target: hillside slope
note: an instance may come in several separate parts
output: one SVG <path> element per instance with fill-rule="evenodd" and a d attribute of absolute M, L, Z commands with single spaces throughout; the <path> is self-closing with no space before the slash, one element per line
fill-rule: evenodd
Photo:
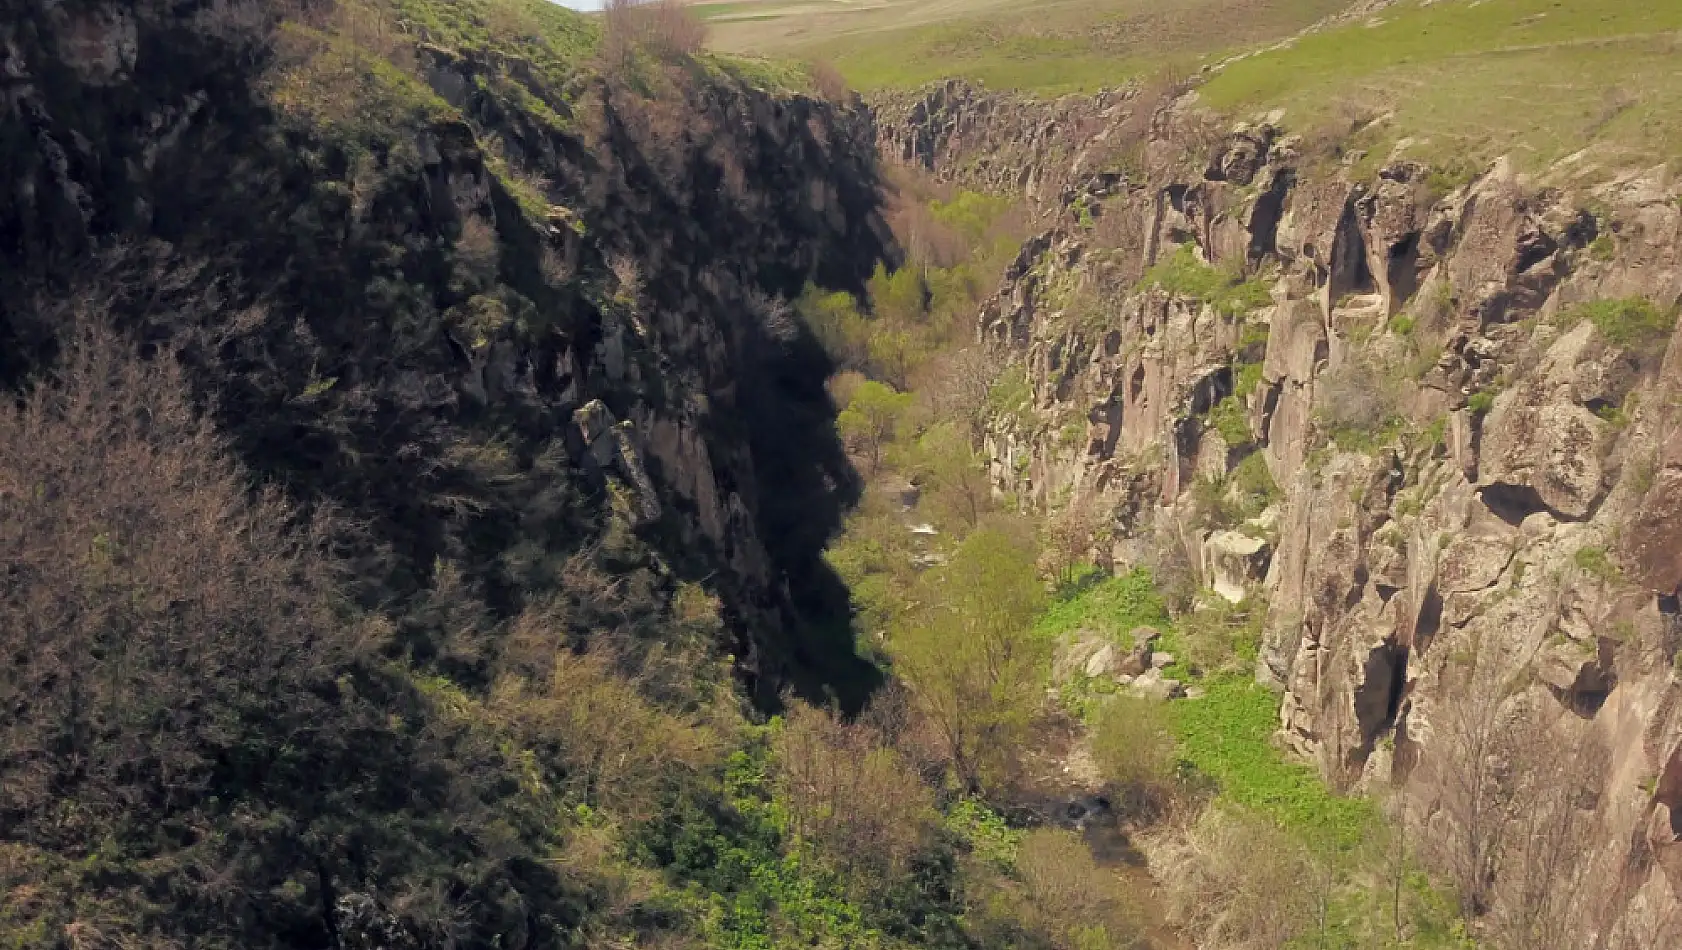
<path fill-rule="evenodd" d="M 680 931 L 702 915 L 608 824 L 627 800 L 653 849 L 666 811 L 718 802 L 719 749 L 744 722 L 727 668 L 768 708 L 792 689 L 854 705 L 876 677 L 847 641 L 845 592 L 818 556 L 856 487 L 833 433 L 827 358 L 777 302 L 811 282 L 849 288 L 892 251 L 880 219 L 870 116 L 790 92 L 730 62 L 652 46 L 602 55 L 596 23 L 538 0 L 347 0 L 343 3 L 4 1 L 0 29 L 0 382 L 10 391 L 0 446 L 0 892 L 0 942 L 17 947 L 577 946 L 634 932 Z"/>
<path fill-rule="evenodd" d="M 1015 0 L 882 0 L 802 3 L 779 0 L 753 0 L 743 3 L 701 3 L 693 7 L 708 19 L 717 48 L 762 54 L 828 58 L 860 88 L 903 87 L 956 76 L 982 81 L 995 88 L 1017 88 L 1051 94 L 1110 86 L 1169 67 L 1188 73 L 1209 54 L 1241 49 L 1287 37 L 1347 5 L 1343 0 L 1064 0 L 1044 4 Z"/>

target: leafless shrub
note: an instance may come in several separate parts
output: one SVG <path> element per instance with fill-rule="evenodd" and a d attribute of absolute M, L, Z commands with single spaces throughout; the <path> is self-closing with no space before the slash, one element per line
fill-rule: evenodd
<path fill-rule="evenodd" d="M 615 135 L 624 134 L 635 144 L 637 154 L 648 166 L 658 180 L 675 190 L 684 187 L 690 171 L 689 160 L 698 142 L 712 138 L 712 131 L 704 111 L 696 108 L 686 99 L 684 81 L 679 77 L 658 87 L 651 94 L 632 82 L 614 80 L 607 85 L 599 102 L 599 110 L 588 104 L 583 111 L 586 125 L 596 146 L 610 152 L 618 148 L 613 144 Z M 731 174 L 727 166 L 721 162 L 727 184 Z"/>
<path fill-rule="evenodd" d="M 570 282 L 576 274 L 576 267 L 556 246 L 545 244 L 540 253 L 539 264 L 540 270 L 546 282 L 553 286 L 561 286 Z"/>
<path fill-rule="evenodd" d="M 634 257 L 627 253 L 618 252 L 609 256 L 607 263 L 616 283 L 615 297 L 622 302 L 635 307 L 641 300 L 644 290 L 644 280 L 641 265 Z"/>
<path fill-rule="evenodd" d="M 1357 135 L 1379 118 L 1381 110 L 1373 104 L 1348 96 L 1339 96 L 1332 102 L 1327 114 L 1303 132 L 1301 150 L 1306 161 L 1310 163 L 1331 163 L 1339 161 L 1354 146 Z"/>
<path fill-rule="evenodd" d="M 1432 863 L 1446 872 L 1460 896 L 1463 910 L 1469 917 L 1483 914 L 1492 904 L 1495 875 L 1512 820 L 1510 790 L 1503 782 L 1509 752 L 1519 731 L 1510 702 L 1512 691 L 1489 657 L 1481 657 L 1475 644 L 1454 668 L 1455 681 L 1444 683 L 1445 707 L 1432 717 L 1436 730 L 1431 742 L 1441 778 L 1431 810 L 1439 816 L 1430 838 Z"/>
<path fill-rule="evenodd" d="M 785 346 L 792 344 L 799 337 L 800 325 L 789 302 L 785 298 L 771 296 L 756 288 L 751 287 L 746 290 L 744 303 L 768 339 Z"/>
<path fill-rule="evenodd" d="M 1618 919 L 1611 929 L 1607 946 L 1615 950 L 1649 950 L 1655 948 L 1682 946 L 1682 902 L 1657 888 L 1649 887 L 1646 893 L 1641 893 L 1619 909 Z"/>
<path fill-rule="evenodd" d="M 1442 705 L 1429 713 L 1433 728 L 1426 749 L 1436 795 L 1428 804 L 1427 858 L 1456 884 L 1466 916 L 1484 918 L 1493 946 L 1510 949 L 1586 945 L 1602 893 L 1593 885 L 1598 872 L 1585 859 L 1596 832 L 1594 817 L 1608 761 L 1606 749 L 1564 712 L 1521 692 L 1523 673 L 1508 673 L 1494 650 L 1475 642 L 1456 655 L 1445 675 Z"/>
<path fill-rule="evenodd" d="M 1334 432 L 1341 430 L 1369 433 L 1377 430 L 1400 415 L 1402 394 L 1399 381 L 1394 374 L 1364 359 L 1348 358 L 1340 365 L 1321 375 L 1316 382 L 1317 418 Z"/>
<path fill-rule="evenodd" d="M 120 808 L 190 801 L 210 779 L 219 756 L 250 737 L 241 723 L 262 722 L 267 731 L 309 730 L 312 689 L 376 645 L 382 627 L 370 622 L 345 629 L 328 608 L 333 581 L 326 522 L 302 515 L 270 488 L 253 496 L 209 424 L 189 403 L 180 371 L 167 351 L 142 362 L 127 341 L 104 324 L 102 302 L 83 297 L 59 314 L 62 352 L 55 366 L 18 407 L 0 409 L 0 562 L 8 565 L 0 590 L 0 709 L 0 810 L 26 824 L 73 799 L 80 804 L 49 822 L 70 841 Z"/>
<path fill-rule="evenodd" d="M 912 388 L 916 395 L 914 418 L 919 422 L 953 421 L 962 425 L 973 442 L 979 443 L 984 436 L 988 396 L 1004 365 L 1004 354 L 982 346 L 972 346 L 940 352 L 917 371 Z"/>
<path fill-rule="evenodd" d="M 644 820 L 655 815 L 667 791 L 696 775 L 718 755 L 718 735 L 697 722 L 661 709 L 638 689 L 636 680 L 621 675 L 622 660 L 604 646 L 579 655 L 562 647 L 551 654 L 540 675 L 532 679 L 508 674 L 494 684 L 488 708 L 515 730 L 531 749 L 542 751 L 544 760 L 562 764 L 570 792 L 579 800 L 629 820 Z M 529 611 L 518 620 L 512 636 L 531 643 L 563 641 L 542 611 Z"/>
<path fill-rule="evenodd" d="M 477 214 L 470 214 L 463 218 L 455 247 L 459 260 L 477 281 L 487 283 L 496 278 L 500 253 L 497 232 L 493 224 Z"/>
<path fill-rule="evenodd" d="M 1170 524 L 1156 530 L 1146 551 L 1145 563 L 1158 587 L 1168 608 L 1175 614 L 1183 613 L 1190 609 L 1202 587 L 1198 556 L 1193 547 L 1194 541 L 1179 530 L 1178 526 Z"/>
<path fill-rule="evenodd" d="M 1106 200 L 1101 206 L 1091 236 L 1094 246 L 1113 249 L 1120 252 L 1112 258 L 1120 265 L 1112 277 L 1113 282 L 1131 288 L 1143 276 L 1147 229 L 1142 224 L 1140 209 L 1133 205 L 1126 195 Z"/>
<path fill-rule="evenodd" d="M 1112 506 L 1098 493 L 1087 493 L 1073 498 L 1046 519 L 1041 554 L 1041 568 L 1060 587 L 1068 588 L 1075 583 L 1083 567 L 1094 563 L 1094 549 L 1109 540 Z"/>
<path fill-rule="evenodd" d="M 738 143 L 722 138 L 715 138 L 707 149 L 707 156 L 719 172 L 721 189 L 726 196 L 738 202 L 748 197 L 748 180 Z"/>
<path fill-rule="evenodd" d="M 1149 821 L 1162 813 L 1173 792 L 1173 772 L 1176 760 L 1174 739 L 1167 705 L 1149 698 L 1124 693 L 1108 698 L 1093 717 L 1091 732 L 1092 759 L 1119 800 L 1123 816 L 1134 821 Z"/>
<path fill-rule="evenodd" d="M 1175 834 L 1152 865 L 1160 868 L 1170 919 L 1187 932 L 1199 934 L 1204 944 L 1240 950 L 1269 950 L 1292 945 L 1294 940 L 1310 932 L 1317 917 L 1315 882 L 1327 878 L 1307 849 L 1265 820 L 1215 807 L 1205 808 L 1189 827 Z"/>
<path fill-rule="evenodd" d="M 1027 892 L 1028 917 L 1058 950 L 1083 950 L 1088 947 L 1127 948 L 1143 944 L 1140 924 L 1116 877 L 1098 866 L 1088 846 L 1073 832 L 1051 828 L 1041 828 L 1029 833 L 1022 843 L 1016 866 Z"/>
<path fill-rule="evenodd" d="M 1149 174 L 1148 161 L 1150 143 L 1158 128 L 1162 113 L 1180 96 L 1190 88 L 1189 79 L 1183 70 L 1171 64 L 1155 71 L 1139 83 L 1133 92 L 1122 120 L 1112 129 L 1105 142 L 1093 146 L 1092 163 L 1097 168 L 1121 172 L 1134 179 L 1141 179 Z"/>
<path fill-rule="evenodd" d="M 382 5 L 343 3 L 311 3 L 295 0 L 282 16 L 287 21 L 301 24 L 308 28 L 277 31 L 273 58 L 261 81 L 271 99 L 284 110 L 325 122 L 353 127 L 366 122 L 371 102 L 389 108 L 394 102 L 390 89 L 372 65 L 380 60 L 419 83 L 423 81 L 413 37 L 407 34 Z"/>
<path fill-rule="evenodd" d="M 610 64 L 628 65 L 640 51 L 662 59 L 691 57 L 702 51 L 706 38 L 706 26 L 678 0 L 607 0 L 603 13 L 602 56 Z"/>
<path fill-rule="evenodd" d="M 481 8 L 487 30 L 493 35 L 502 38 L 518 40 L 535 38 L 542 34 L 542 25 L 522 0 L 491 0 Z"/>
<path fill-rule="evenodd" d="M 1603 895 L 1592 884 L 1593 867 L 1586 859 L 1595 831 L 1594 813 L 1608 759 L 1606 749 L 1591 738 L 1564 741 L 1552 730 L 1533 724 L 1514 741 L 1509 761 L 1512 828 L 1499 856 L 1495 911 L 1489 920 L 1496 945 L 1504 950 L 1526 950 L 1537 947 L 1583 946 L 1592 943 L 1592 909 Z"/>
<path fill-rule="evenodd" d="M 195 32 L 213 37 L 224 42 L 233 42 L 253 40 L 263 36 L 274 26 L 277 16 L 286 14 L 288 4 L 282 3 L 265 4 L 259 0 L 213 0 L 193 13 L 191 23 Z"/>
<path fill-rule="evenodd" d="M 810 65 L 809 71 L 814 91 L 824 99 L 837 104 L 844 104 L 851 100 L 853 91 L 838 69 L 827 60 L 817 60 Z"/>
<path fill-rule="evenodd" d="M 943 223 L 933 215 L 927 202 L 904 190 L 896 189 L 890 194 L 885 216 L 893 233 L 913 261 L 939 267 L 951 267 L 962 262 L 969 256 L 970 248 L 964 235 Z"/>
<path fill-rule="evenodd" d="M 777 787 L 781 798 L 787 803 L 796 836 L 812 843 L 848 880 L 859 881 L 896 877 L 904 873 L 911 860 L 929 839 L 934 813 L 933 793 L 893 748 L 880 744 L 876 732 L 866 724 L 846 724 L 830 714 L 796 702 L 790 709 L 777 740 Z"/>

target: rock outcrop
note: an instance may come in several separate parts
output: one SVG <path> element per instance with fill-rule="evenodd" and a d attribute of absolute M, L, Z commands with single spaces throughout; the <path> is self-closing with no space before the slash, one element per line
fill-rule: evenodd
<path fill-rule="evenodd" d="M 1171 106 L 1141 124 L 1124 92 L 1036 105 L 951 85 L 882 112 L 886 155 L 973 187 L 1027 191 L 1045 220 L 980 316 L 980 338 L 1008 351 L 1029 395 L 994 421 L 989 445 L 997 487 L 1043 505 L 1097 495 L 1115 511 L 1115 561 L 1126 564 L 1174 547 L 1224 599 L 1264 598 L 1271 604 L 1257 676 L 1282 691 L 1281 738 L 1340 787 L 1387 784 L 1401 791 L 1433 834 L 1447 834 L 1442 780 L 1472 706 L 1553 748 L 1599 749 L 1580 801 L 1595 829 L 1576 861 L 1618 871 L 1583 879 L 1582 905 L 1607 920 L 1682 913 L 1682 841 L 1670 779 L 1682 754 L 1682 520 L 1682 443 L 1673 420 L 1682 354 L 1669 340 L 1682 291 L 1682 202 L 1664 169 L 1634 170 L 1608 183 L 1575 179 L 1569 167 L 1524 175 L 1506 160 L 1466 179 L 1398 160 L 1365 181 L 1305 148 L 1270 116 L 1210 134 L 1207 123 Z M 1664 318 L 1646 331 L 1576 309 L 1588 301 L 1638 299 L 1634 313 Z M 1100 148 L 1131 162 L 1099 188 L 1081 158 Z M 1611 927 L 1606 946 L 1639 946 L 1638 939 Z M 1148 141 L 1117 141 L 1146 128 Z"/>
<path fill-rule="evenodd" d="M 334 505 L 360 524 L 367 602 L 392 609 L 421 656 L 439 633 L 419 606 L 440 565 L 456 565 L 492 617 L 565 593 L 568 559 L 615 557 L 614 572 L 642 571 L 654 606 L 681 581 L 702 582 L 723 600 L 728 643 L 769 702 L 790 681 L 812 684 L 832 672 L 851 703 L 869 680 L 863 664 L 826 669 L 852 653 L 806 637 L 847 601 L 819 554 L 854 491 L 854 478 L 833 432 L 827 358 L 781 303 L 809 282 L 854 288 L 890 250 L 880 215 L 870 114 L 720 76 L 674 82 L 655 99 L 535 48 L 530 58 L 432 35 L 422 22 L 385 25 L 406 47 L 353 49 L 331 21 L 276 28 L 272 4 L 5 0 L 0 8 L 0 284 L 0 381 L 12 386 L 51 361 L 60 302 L 108 310 L 123 327 L 178 358 L 251 469 L 304 500 Z M 600 545 L 619 520 L 633 539 L 608 555 Z M 579 612 L 579 636 L 599 622 Z"/>

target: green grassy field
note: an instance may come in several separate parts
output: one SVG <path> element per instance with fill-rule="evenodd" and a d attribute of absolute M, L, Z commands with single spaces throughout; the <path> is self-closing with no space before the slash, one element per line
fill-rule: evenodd
<path fill-rule="evenodd" d="M 1244 49 L 1256 43 L 1286 36 L 1345 5 L 1343 0 L 885 0 L 738 0 L 697 5 L 697 11 L 711 23 L 716 44 L 722 49 L 824 58 L 833 61 L 851 82 L 863 89 L 913 86 L 955 75 L 978 79 L 995 88 L 1013 88 L 1051 94 L 1117 85 L 1132 77 L 1176 62 L 1189 70 L 1212 51 Z"/>
<path fill-rule="evenodd" d="M 1289 48 L 1257 55 L 1229 65 L 1201 89 L 1205 103 L 1224 112 L 1284 107 L 1296 126 L 1311 125 L 1351 115 L 1387 116 L 1373 133 L 1372 152 L 1385 154 L 1403 137 L 1412 138 L 1410 151 L 1425 157 L 1486 157 L 1495 152 L 1509 153 L 1523 166 L 1540 167 L 1596 142 L 1614 149 L 1625 160 L 1666 160 L 1682 150 L 1682 69 L 1682 1 L 1621 0 L 1484 0 L 1480 3 L 1450 0 L 1427 5 L 1405 0 L 1370 20 L 1305 38 Z"/>
<path fill-rule="evenodd" d="M 1300 130 L 1383 117 L 1365 136 L 1372 163 L 1391 155 L 1398 144 L 1415 157 L 1477 159 L 1509 153 L 1524 167 L 1542 167 L 1595 142 L 1609 149 L 1608 162 L 1665 161 L 1682 151 L 1682 0 L 1403 0 L 1365 19 L 1354 19 L 1274 49 L 1282 41 L 1350 5 L 1346 0 L 831 0 L 730 0 L 699 5 L 719 49 L 831 60 L 851 83 L 864 90 L 912 87 L 955 75 L 1043 96 L 1090 90 L 1157 73 L 1188 75 L 1206 65 L 1227 62 L 1201 90 L 1204 103 L 1235 115 L 1284 107 L 1289 125 Z"/>

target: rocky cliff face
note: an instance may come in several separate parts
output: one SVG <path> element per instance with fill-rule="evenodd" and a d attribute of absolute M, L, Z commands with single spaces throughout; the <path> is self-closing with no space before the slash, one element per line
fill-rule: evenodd
<path fill-rule="evenodd" d="M 443 566 L 461 577 L 492 618 L 551 597 L 580 601 L 567 576 L 584 561 L 633 578 L 656 613 L 680 581 L 698 582 L 722 599 L 733 647 L 768 696 L 791 681 L 817 688 L 821 669 L 844 687 L 857 675 L 817 632 L 846 599 L 818 556 L 854 489 L 850 469 L 832 434 L 827 359 L 778 302 L 808 282 L 852 287 L 888 249 L 876 210 L 874 138 L 869 115 L 702 70 L 682 80 L 657 72 L 664 93 L 650 97 L 585 69 L 558 70 L 534 40 L 531 58 L 434 33 L 423 19 L 367 23 L 333 4 L 301 4 L 300 20 L 281 27 L 266 3 L 147 0 L 142 3 L 5 1 L 0 18 L 0 375 L 9 385 L 48 365 L 66 306 L 109 310 L 153 351 L 176 354 L 253 471 L 366 527 L 352 542 L 366 567 L 364 597 L 395 612 L 410 651 L 443 656 L 446 620 L 425 609 Z M 613 619 L 577 613 L 577 630 L 648 622 L 620 603 Z"/>
<path fill-rule="evenodd" d="M 1682 299 L 1682 203 L 1663 168 L 1582 177 L 1570 165 L 1527 176 L 1503 161 L 1468 177 L 1395 161 L 1368 179 L 1283 131 L 1276 115 L 1226 129 L 1169 108 L 1141 122 L 1126 92 L 1042 105 L 954 86 L 883 108 L 885 155 L 975 187 L 1027 191 L 1047 217 L 981 316 L 980 334 L 1011 351 L 1030 393 L 994 423 L 991 443 L 997 484 L 1048 507 L 1094 497 L 1115 514 L 1115 560 L 1145 559 L 1165 545 L 1185 548 L 1204 585 L 1233 600 L 1261 596 L 1271 605 L 1257 676 L 1283 691 L 1281 739 L 1341 787 L 1399 788 L 1429 842 L 1473 833 L 1452 797 L 1483 769 L 1540 769 L 1576 823 L 1570 891 L 1584 946 L 1648 946 L 1644 922 L 1682 914 L 1682 622 L 1678 615 L 1678 497 L 1676 304 Z M 1519 901 L 1498 885 L 1492 905 Z M 1521 795 L 1498 807 L 1524 812 Z M 1519 877 L 1516 858 L 1499 880 Z"/>

